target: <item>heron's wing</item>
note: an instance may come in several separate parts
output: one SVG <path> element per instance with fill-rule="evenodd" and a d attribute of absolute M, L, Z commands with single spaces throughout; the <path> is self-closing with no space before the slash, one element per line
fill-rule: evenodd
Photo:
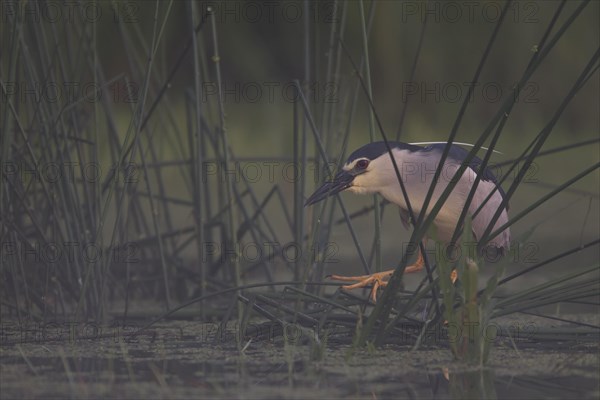
<path fill-rule="evenodd" d="M 482 160 L 478 156 L 473 156 L 469 163 L 469 167 L 479 175 L 481 175 L 482 180 L 491 182 L 497 187 L 503 200 L 505 193 L 501 186 L 499 185 L 496 177 L 492 171 L 488 168 L 481 169 Z M 459 163 L 463 163 L 469 153 L 466 149 L 456 145 L 452 145 L 448 154 L 448 157 Z M 426 147 L 424 151 L 434 151 L 441 154 L 444 150 L 446 144 L 433 144 Z M 508 209 L 508 203 L 505 208 Z"/>
<path fill-rule="evenodd" d="M 442 144 L 444 145 L 448 142 L 438 141 L 431 141 L 427 142 L 412 142 L 408 144 L 413 145 L 422 146 L 427 145 Z M 453 145 L 458 145 L 463 146 L 474 147 L 475 145 L 470 143 L 460 142 L 453 141 Z M 489 148 L 481 146 L 479 150 L 485 150 L 485 151 L 489 150 Z M 503 154 L 502 152 L 495 150 L 491 150 L 495 153 L 499 154 Z"/>

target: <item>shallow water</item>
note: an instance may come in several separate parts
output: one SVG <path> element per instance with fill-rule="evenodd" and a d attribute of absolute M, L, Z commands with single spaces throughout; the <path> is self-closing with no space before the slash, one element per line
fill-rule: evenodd
<path fill-rule="evenodd" d="M 186 321 L 161 322 L 133 339 L 127 336 L 138 326 L 123 327 L 65 324 L 23 327 L 3 321 L 0 371 L 1 398 L 141 398 L 418 398 L 599 398 L 598 343 L 497 342 L 485 369 L 470 369 L 453 360 L 451 353 L 443 344 L 430 343 L 415 352 L 407 345 L 386 345 L 377 349 L 353 349 L 348 338 L 331 336 L 330 341 L 318 347 L 297 339 L 304 333 L 275 331 L 247 336 L 238 344 L 233 327 L 220 331 L 217 325 Z"/>

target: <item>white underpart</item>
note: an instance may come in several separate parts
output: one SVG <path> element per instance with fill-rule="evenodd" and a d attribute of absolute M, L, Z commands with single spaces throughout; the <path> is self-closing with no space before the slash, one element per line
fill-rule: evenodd
<path fill-rule="evenodd" d="M 407 189 L 409 200 L 416 217 L 420 213 L 426 196 L 438 166 L 432 158 L 432 153 L 424 152 L 412 152 L 400 149 L 392 149 L 404 184 Z M 378 193 L 388 200 L 398 205 L 403 209 L 407 209 L 406 203 L 392 163 L 388 154 L 385 154 L 370 162 L 366 172 L 355 177 L 353 184 L 348 190 L 360 194 Z M 437 230 L 438 238 L 446 243 L 450 241 L 471 188 L 476 178 L 476 174 L 471 168 L 467 168 L 457 184 L 434 220 Z M 502 202 L 502 196 L 497 190 L 479 212 L 472 222 L 472 229 L 477 239 L 481 237 Z M 428 208 L 428 213 L 432 209 L 460 166 L 455 160 L 446 160 Z M 494 183 L 490 181 L 480 180 L 477 190 L 469 207 L 469 215 L 472 215 L 495 187 Z M 506 229 L 487 243 L 500 248 L 509 248 L 510 238 L 510 230 Z M 505 208 L 496 222 L 492 232 L 499 228 L 509 220 Z M 344 166 L 345 171 L 353 168 L 354 164 Z"/>

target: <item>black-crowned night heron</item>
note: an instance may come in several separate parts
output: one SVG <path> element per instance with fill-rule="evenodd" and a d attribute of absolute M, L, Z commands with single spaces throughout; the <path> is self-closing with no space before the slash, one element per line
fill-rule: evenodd
<path fill-rule="evenodd" d="M 360 194 L 378 193 L 386 199 L 400 207 L 401 220 L 407 228 L 409 223 L 409 216 L 405 199 L 386 145 L 382 142 L 375 142 L 366 145 L 353 152 L 331 182 L 326 182 L 309 197 L 304 206 L 311 205 L 344 190 Z M 482 175 L 468 209 L 468 215 L 472 217 L 472 230 L 476 239 L 480 240 L 501 204 L 505 195 L 492 172 L 488 168 L 480 172 L 481 159 L 473 157 L 458 182 L 433 221 L 436 228 L 437 239 L 445 243 L 450 242 L 477 174 Z M 393 154 L 410 202 L 415 218 L 419 216 L 446 144 L 442 143 L 434 144 L 425 147 L 399 142 L 388 142 Z M 427 214 L 431 211 L 457 170 L 465 160 L 468 151 L 454 143 L 449 151 L 428 207 Z M 376 300 L 377 289 L 386 285 L 385 279 L 392 275 L 394 269 L 369 275 L 349 277 L 333 275 L 329 278 L 358 283 L 342 287 L 348 290 L 372 285 L 371 299 Z M 509 248 L 510 232 L 507 228 L 485 243 L 479 243 L 479 246 L 493 246 L 503 251 Z M 416 263 L 405 268 L 406 273 L 420 271 L 425 263 L 420 250 Z M 507 206 L 496 221 L 492 231 L 495 231 L 508 221 Z M 488 195 L 497 188 L 487 201 Z"/>

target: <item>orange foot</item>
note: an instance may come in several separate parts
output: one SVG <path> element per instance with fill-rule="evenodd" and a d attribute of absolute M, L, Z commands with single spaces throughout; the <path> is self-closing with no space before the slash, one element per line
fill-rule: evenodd
<path fill-rule="evenodd" d="M 349 290 L 366 287 L 367 286 L 372 286 L 370 297 L 373 302 L 376 302 L 378 289 L 387 286 L 388 282 L 385 278 L 389 278 L 393 274 L 394 270 L 392 269 L 386 271 L 370 274 L 372 275 L 350 276 L 331 275 L 327 278 L 344 281 L 355 282 L 355 284 L 342 286 L 342 289 Z M 424 265 L 424 261 L 421 253 L 419 252 L 418 258 L 415 264 L 406 267 L 404 273 L 413 273 L 422 270 Z"/>

